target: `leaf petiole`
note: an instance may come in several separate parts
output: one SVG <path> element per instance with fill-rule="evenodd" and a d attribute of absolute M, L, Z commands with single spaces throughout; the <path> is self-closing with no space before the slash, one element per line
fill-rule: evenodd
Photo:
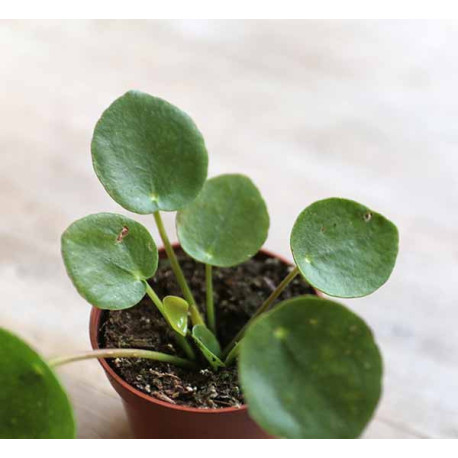
<path fill-rule="evenodd" d="M 53 358 L 47 362 L 51 367 L 55 367 L 74 362 L 88 359 L 125 358 L 141 358 L 170 363 L 187 368 L 196 368 L 195 364 L 192 362 L 183 358 L 154 351 L 139 349 L 128 349 L 121 348 L 117 349 L 102 349 L 71 355 Z"/>
<path fill-rule="evenodd" d="M 223 356 L 227 358 L 230 353 L 237 343 L 241 340 L 247 329 L 254 320 L 260 315 L 269 309 L 272 304 L 280 295 L 284 290 L 289 283 L 299 274 L 299 270 L 297 266 L 280 282 L 280 283 L 274 291 L 270 295 L 266 300 L 256 311 L 253 315 L 237 334 L 226 347 L 223 352 Z"/>
<path fill-rule="evenodd" d="M 229 366 L 239 354 L 239 343 L 241 342 L 237 342 L 233 347 L 229 353 L 226 357 L 224 361 L 225 366 Z"/>
<path fill-rule="evenodd" d="M 193 325 L 204 324 L 204 321 L 196 305 L 196 303 L 188 284 L 185 278 L 167 234 L 159 211 L 155 211 L 153 215 L 168 258 L 184 297 L 188 303 L 190 307 L 191 320 Z"/>
<path fill-rule="evenodd" d="M 213 289 L 212 270 L 212 266 L 209 264 L 205 264 L 206 293 L 206 303 L 207 319 L 209 327 L 216 336 L 216 324 L 214 306 Z"/>

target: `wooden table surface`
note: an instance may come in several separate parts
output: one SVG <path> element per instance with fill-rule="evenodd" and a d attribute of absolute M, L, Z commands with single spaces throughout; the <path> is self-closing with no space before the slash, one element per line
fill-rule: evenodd
<path fill-rule="evenodd" d="M 99 211 L 125 212 L 107 196 L 92 170 L 89 147 L 94 124 L 105 107 L 128 89 L 135 88 L 163 97 L 190 113 L 205 136 L 210 155 L 210 176 L 225 172 L 242 172 L 252 177 L 264 194 L 272 217 L 267 248 L 289 257 L 289 233 L 297 213 L 313 201 L 330 195 L 356 199 L 385 214 L 399 225 L 401 241 L 398 264 L 388 284 L 368 298 L 342 301 L 362 315 L 374 329 L 385 360 L 384 396 L 364 438 L 458 438 L 458 243 L 458 58 L 458 23 L 449 22 L 332 22 L 129 22 L 52 22 L 0 21 L 0 157 L 0 243 L 0 325 L 13 329 L 48 356 L 88 349 L 88 304 L 78 296 L 65 273 L 60 254 L 60 234 L 74 219 Z M 64 367 L 59 371 L 76 407 L 80 438 L 107 438 L 130 437 L 121 403 L 95 360 Z M 157 237 L 152 217 L 136 217 Z M 173 231 L 174 214 L 166 214 L 167 227 Z"/>

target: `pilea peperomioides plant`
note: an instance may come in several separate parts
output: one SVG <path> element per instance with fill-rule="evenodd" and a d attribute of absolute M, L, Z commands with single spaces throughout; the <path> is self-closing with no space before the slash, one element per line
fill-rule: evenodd
<path fill-rule="evenodd" d="M 361 318 L 341 304 L 314 295 L 302 296 L 277 303 L 278 298 L 298 274 L 317 290 L 334 297 L 352 298 L 368 295 L 384 284 L 393 270 L 398 250 L 398 233 L 396 227 L 381 215 L 351 200 L 332 198 L 313 203 L 299 215 L 292 229 L 290 243 L 295 265 L 229 343 L 222 349 L 217 333 L 226 323 L 216 321 L 212 275 L 213 267 L 232 267 L 247 261 L 259 251 L 267 238 L 269 217 L 265 203 L 259 191 L 250 179 L 242 175 L 221 175 L 206 181 L 208 158 L 203 138 L 191 119 L 176 107 L 162 100 L 140 92 L 128 92 L 113 103 L 103 114 L 96 126 L 92 143 L 93 164 L 97 175 L 110 196 L 125 209 L 141 214 L 152 214 L 183 297 L 173 296 L 159 297 L 149 281 L 155 274 L 158 264 L 158 252 L 155 242 L 144 226 L 124 216 L 108 213 L 87 216 L 73 223 L 62 235 L 62 254 L 67 271 L 78 292 L 93 306 L 105 310 L 121 310 L 135 306 L 147 294 L 172 331 L 178 354 L 167 354 L 148 349 L 125 348 L 100 350 L 52 360 L 50 366 L 87 358 L 147 358 L 181 366 L 191 371 L 207 366 L 215 371 L 238 361 L 239 378 L 250 415 L 268 434 L 287 438 L 358 438 L 373 414 L 381 393 L 382 361 L 371 331 Z M 7 363 L 0 372 L 2 410 L 0 416 L 2 436 L 29 437 L 68 437 L 74 434 L 73 416 L 66 396 L 48 365 L 20 339 L 3 330 L 0 334 L 0 354 Z M 178 238 L 185 253 L 205 266 L 206 304 L 197 304 L 163 225 L 160 211 L 177 211 L 176 224 Z M 35 404 L 42 401 L 40 423 L 36 419 L 27 398 L 23 404 L 14 393 L 22 387 L 15 380 L 26 382 Z M 14 381 L 10 373 L 18 374 Z"/>

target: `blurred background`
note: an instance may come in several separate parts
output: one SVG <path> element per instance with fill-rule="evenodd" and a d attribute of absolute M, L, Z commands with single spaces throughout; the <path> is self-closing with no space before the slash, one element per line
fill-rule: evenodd
<path fill-rule="evenodd" d="M 93 173 L 90 155 L 91 134 L 99 115 L 114 99 L 133 88 L 165 98 L 190 114 L 204 134 L 210 155 L 210 176 L 227 171 L 248 174 L 259 186 L 269 206 L 271 225 L 267 248 L 290 258 L 289 233 L 298 213 L 315 200 L 335 195 L 358 200 L 394 221 L 400 229 L 400 256 L 391 280 L 371 297 L 342 301 L 363 316 L 375 332 L 385 359 L 384 396 L 364 438 L 458 438 L 458 245 L 458 58 L 458 22 L 437 21 L 0 21 L 0 215 L 0 325 L 13 329 L 47 356 L 89 349 L 88 324 L 90 306 L 78 295 L 66 275 L 60 255 L 60 235 L 72 221 L 93 212 L 110 211 L 128 214 L 110 199 Z M 58 369 L 77 409 L 80 438 L 130 437 L 120 401 L 95 360 Z M 134 217 L 143 223 L 157 236 L 152 217 Z M 166 224 L 174 237 L 174 214 L 166 214 Z"/>

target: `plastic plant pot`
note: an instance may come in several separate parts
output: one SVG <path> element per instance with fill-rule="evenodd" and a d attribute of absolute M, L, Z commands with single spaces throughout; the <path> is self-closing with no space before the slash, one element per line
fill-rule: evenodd
<path fill-rule="evenodd" d="M 159 400 L 140 391 L 130 385 L 119 376 L 103 358 L 100 362 L 110 382 L 122 399 L 134 438 L 146 438 L 221 439 L 263 439 L 270 438 L 249 416 L 247 406 L 210 409 L 196 408 L 176 405 Z M 99 337 L 100 321 L 103 311 L 93 307 L 90 318 L 90 339 L 93 350 L 99 348 Z M 287 264 L 291 264 L 281 257 L 262 249 L 263 254 L 271 257 L 275 257 Z M 164 249 L 159 249 L 160 258 L 166 257 Z M 177 243 L 174 248 L 180 248 Z"/>

